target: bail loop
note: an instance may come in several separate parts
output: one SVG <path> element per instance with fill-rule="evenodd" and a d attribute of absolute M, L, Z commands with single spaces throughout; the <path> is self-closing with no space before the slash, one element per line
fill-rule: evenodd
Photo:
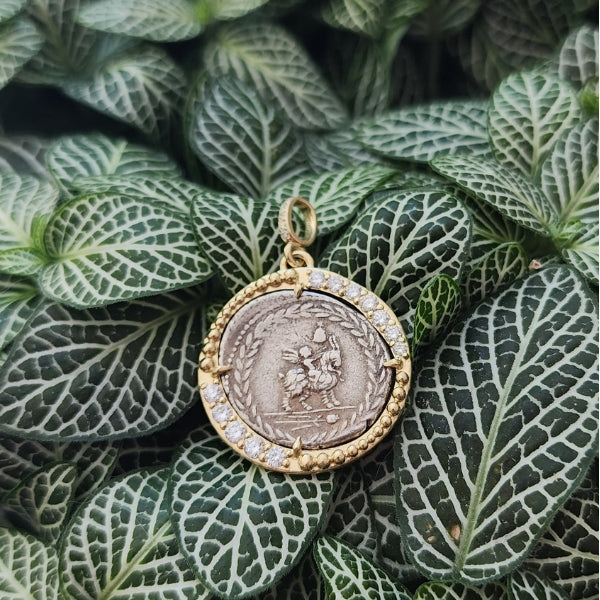
<path fill-rule="evenodd" d="M 291 243 L 287 243 L 284 249 L 284 255 L 281 260 L 280 269 L 283 270 L 287 268 L 314 267 L 314 260 L 310 254 L 300 246 L 295 245 Z"/>
<path fill-rule="evenodd" d="M 301 248 L 310 246 L 314 242 L 317 232 L 317 220 L 315 211 L 311 204 L 305 199 L 299 196 L 295 196 L 287 200 L 281 207 L 279 213 L 279 233 L 284 242 L 288 243 Z M 304 236 L 302 236 L 294 229 L 293 220 L 293 211 L 294 207 L 298 207 L 301 211 L 304 219 Z"/>

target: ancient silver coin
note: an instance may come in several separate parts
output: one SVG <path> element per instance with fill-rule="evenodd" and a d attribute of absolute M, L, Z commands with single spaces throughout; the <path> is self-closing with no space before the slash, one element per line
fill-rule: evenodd
<path fill-rule="evenodd" d="M 306 291 L 297 299 L 291 290 L 279 290 L 255 298 L 234 314 L 225 329 L 220 343 L 219 364 L 232 367 L 221 379 L 230 403 L 254 430 L 275 443 L 291 447 L 299 436 L 305 449 L 332 447 L 356 437 L 366 430 L 380 414 L 393 387 L 395 371 L 382 365 L 392 357 L 389 348 L 379 333 L 358 310 L 338 299 L 322 293 Z"/>

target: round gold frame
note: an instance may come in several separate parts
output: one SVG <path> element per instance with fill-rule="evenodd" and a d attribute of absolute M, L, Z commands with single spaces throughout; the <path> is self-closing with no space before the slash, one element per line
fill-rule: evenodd
<path fill-rule="evenodd" d="M 407 341 L 401 325 L 391 309 L 379 298 L 362 286 L 358 295 L 356 283 L 335 273 L 311 267 L 287 269 L 262 277 L 237 293 L 223 308 L 210 328 L 201 353 L 198 375 L 200 393 L 209 419 L 215 429 L 226 443 L 245 458 L 262 467 L 281 472 L 296 474 L 316 473 L 338 468 L 363 456 L 388 434 L 405 408 L 411 377 L 411 363 Z M 231 368 L 218 363 L 221 338 L 229 321 L 241 307 L 258 297 L 277 290 L 293 290 L 297 298 L 306 290 L 322 293 L 346 303 L 362 314 L 389 347 L 393 358 L 380 366 L 394 369 L 396 374 L 393 387 L 379 415 L 363 433 L 351 440 L 336 446 L 320 449 L 304 449 L 299 438 L 290 448 L 276 443 L 253 429 L 229 401 L 220 377 Z M 361 299 L 368 295 L 377 297 L 378 305 L 370 310 L 365 310 L 361 305 Z M 377 325 L 373 321 L 373 313 L 384 311 L 389 315 L 388 323 Z M 334 291 L 328 289 L 327 282 L 332 275 L 343 280 L 343 285 Z M 344 293 L 352 283 L 353 293 L 351 299 Z"/>

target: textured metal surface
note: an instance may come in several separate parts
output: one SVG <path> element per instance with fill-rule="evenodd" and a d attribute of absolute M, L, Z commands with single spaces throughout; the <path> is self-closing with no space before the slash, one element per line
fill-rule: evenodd
<path fill-rule="evenodd" d="M 221 379 L 230 402 L 247 424 L 273 442 L 290 447 L 299 436 L 305 449 L 328 448 L 358 436 L 369 427 L 382 411 L 394 384 L 394 370 L 382 366 L 392 356 L 388 346 L 379 333 L 362 313 L 340 300 L 321 293 L 306 291 L 297 299 L 290 289 L 263 294 L 242 307 L 227 324 L 220 344 L 219 365 L 232 368 Z"/>

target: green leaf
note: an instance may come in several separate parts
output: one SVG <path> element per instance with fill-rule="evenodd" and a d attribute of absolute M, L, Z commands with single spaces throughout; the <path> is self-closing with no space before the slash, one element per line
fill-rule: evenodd
<path fill-rule="evenodd" d="M 192 377 L 197 365 L 197 346 L 202 340 L 201 300 L 192 289 L 100 309 L 80 311 L 52 303 L 35 316 L 11 347 L 9 359 L 0 372 L 0 430 L 10 435 L 43 440 L 94 440 L 138 436 L 165 427 L 188 409 L 197 396 Z"/>
<path fill-rule="evenodd" d="M 489 584 L 479 587 L 468 586 L 460 583 L 451 583 L 429 582 L 420 586 L 415 593 L 413 600 L 503 600 L 505 597 L 505 591 L 502 586 L 495 584 Z"/>
<path fill-rule="evenodd" d="M 8 529 L 0 528 L 0 546 L 3 550 L 0 554 L 0 593 L 7 599 L 55 600 L 58 596 L 58 559 L 54 548 L 47 546 L 29 535 L 22 534 Z"/>
<path fill-rule="evenodd" d="M 10 19 L 20 12 L 25 5 L 28 0 L 4 0 L 0 6 L 0 23 L 1 23 Z"/>
<path fill-rule="evenodd" d="M 316 563 L 324 580 L 327 599 L 341 598 L 352 600 L 366 599 L 379 600 L 411 600 L 412 596 L 407 589 L 395 581 L 383 570 L 375 565 L 349 544 L 330 536 L 321 536 L 316 542 L 313 549 Z"/>
<path fill-rule="evenodd" d="M 21 484 L 1 499 L 4 505 L 16 510 L 28 519 L 36 532 L 38 539 L 49 545 L 56 545 L 61 534 L 63 525 L 69 511 L 76 483 L 77 471 L 76 467 L 70 463 L 63 462 L 47 465 L 42 469 L 23 480 Z"/>
<path fill-rule="evenodd" d="M 470 225 L 468 213 L 455 198 L 442 192 L 427 190 L 393 190 L 379 202 L 368 206 L 320 260 L 320 266 L 343 275 L 370 289 L 390 305 L 407 331 L 413 320 L 413 315 L 422 289 L 433 276 L 443 273 L 458 280 L 469 251 L 470 235 Z"/>
<path fill-rule="evenodd" d="M 482 4 L 482 0 L 436 0 L 436 2 L 430 2 L 425 10 L 413 21 L 411 33 L 432 39 L 437 39 L 457 32 L 465 27 L 472 19 Z"/>
<path fill-rule="evenodd" d="M 200 579 L 211 591 L 232 600 L 260 592 L 280 579 L 298 562 L 321 525 L 333 493 L 333 473 L 302 477 L 295 477 L 263 469 L 247 461 L 227 447 L 215 433 L 200 429 L 191 434 L 173 464 L 171 475 L 171 516 L 177 538 L 184 554 Z"/>
<path fill-rule="evenodd" d="M 541 166 L 539 177 L 542 190 L 553 205 L 562 222 L 579 221 L 586 223 L 598 222 L 598 120 L 590 120 L 578 124 L 569 130 L 565 131 Z"/>
<path fill-rule="evenodd" d="M 178 127 L 187 83 L 184 73 L 163 48 L 156 46 L 146 46 L 118 54 L 97 68 L 90 77 L 83 77 L 64 82 L 63 91 L 72 98 L 116 119 L 136 128 L 154 141 L 165 141 Z"/>
<path fill-rule="evenodd" d="M 269 194 L 267 200 L 279 207 L 287 199 L 294 196 L 301 196 L 308 200 L 314 208 L 317 215 L 318 227 L 318 235 L 325 235 L 338 229 L 352 218 L 365 198 L 395 173 L 392 169 L 381 166 L 373 166 L 348 169 L 301 177 L 288 182 L 278 187 Z"/>
<path fill-rule="evenodd" d="M 600 277 L 599 255 L 600 239 L 600 233 L 598 224 L 587 224 L 583 223 L 581 227 L 580 233 L 570 241 L 568 245 L 561 249 L 561 254 L 565 261 L 573 265 L 583 276 L 594 284 L 598 284 Z"/>
<path fill-rule="evenodd" d="M 38 32 L 34 24 L 28 19 L 24 17 L 20 17 L 4 23 L 0 23 L 0 88 L 6 85 L 28 60 L 36 54 L 41 48 L 43 43 L 43 39 Z M 0 11 L 4 10 L 0 7 Z"/>
<path fill-rule="evenodd" d="M 271 105 L 264 103 L 257 95 L 255 90 L 238 80 L 227 78 L 221 78 L 208 84 L 201 83 L 191 101 L 188 116 L 188 134 L 191 147 L 207 167 L 239 194 L 261 199 L 273 188 L 305 171 L 306 167 L 302 141 L 289 122 L 282 120 Z"/>
<path fill-rule="evenodd" d="M 256 600 L 325 600 L 325 593 L 320 574 L 317 567 L 314 562 L 313 557 L 311 552 L 307 552 L 302 559 L 297 567 L 293 570 L 277 584 L 272 586 L 265 592 L 256 596 Z"/>
<path fill-rule="evenodd" d="M 220 29 L 214 42 L 207 47 L 204 53 L 204 63 L 210 76 L 233 75 L 250 85 L 265 101 L 268 106 L 280 107 L 290 121 L 300 128 L 309 130 L 332 129 L 344 125 L 347 117 L 345 110 L 306 52 L 285 29 L 273 24 L 248 20 L 225 26 Z"/>
<path fill-rule="evenodd" d="M 26 322 L 40 305 L 40 300 L 37 289 L 31 280 L 19 277 L 5 276 L 0 279 L 0 349 L 5 348 L 21 330 Z"/>
<path fill-rule="evenodd" d="M 87 27 L 111 33 L 126 35 L 159 42 L 169 42 L 183 40 L 197 36 L 203 28 L 193 3 L 188 0 L 103 0 L 83 7 L 78 16 L 78 22 Z"/>
<path fill-rule="evenodd" d="M 573 126 L 582 115 L 579 103 L 574 90 L 569 84 L 546 73 L 533 71 L 514 74 L 506 78 L 500 85 L 492 96 L 488 115 L 488 129 L 491 145 L 498 160 L 508 167 L 514 167 L 527 176 L 534 175 L 542 161 L 564 131 Z"/>
<path fill-rule="evenodd" d="M 507 588 L 509 600 L 569 600 L 567 594 L 558 586 L 545 578 L 540 576 L 533 572 L 525 570 L 517 570 L 508 577 Z"/>
<path fill-rule="evenodd" d="M 583 25 L 570 33 L 564 41 L 556 59 L 556 68 L 559 76 L 578 88 L 583 87 L 591 79 L 598 76 L 599 63 L 598 50 L 599 37 L 597 29 L 589 25 Z"/>
<path fill-rule="evenodd" d="M 431 164 L 434 170 L 459 186 L 468 193 L 490 204 L 497 210 L 520 225 L 544 236 L 549 236 L 556 232 L 557 215 L 553 205 L 545 198 L 540 188 L 523 175 L 493 159 L 446 155 L 434 159 Z"/>
<path fill-rule="evenodd" d="M 461 102 L 454 101 L 450 102 L 441 101 L 401 109 L 380 115 L 360 129 L 358 139 L 368 149 L 390 158 L 422 162 L 428 162 L 438 154 L 464 152 L 476 155 L 487 155 L 490 151 L 485 120 L 488 103 L 477 100 L 470 100 Z"/>
<path fill-rule="evenodd" d="M 462 304 L 460 288 L 452 278 L 443 273 L 432 278 L 430 282 L 424 287 L 419 297 L 416 308 L 414 322 L 413 340 L 412 344 L 414 352 L 418 346 L 432 343 L 434 339 L 444 332 L 460 311 Z"/>
<path fill-rule="evenodd" d="M 44 158 L 49 142 L 41 138 L 23 135 L 25 136 L 4 136 L 0 137 L 0 170 L 33 175 L 40 179 L 49 180 L 51 178 L 45 165 Z"/>
<path fill-rule="evenodd" d="M 179 549 L 169 518 L 167 494 L 168 469 L 155 471 L 143 470 L 130 474 L 107 485 L 86 500 L 74 517 L 64 535 L 60 552 L 60 575 L 62 588 L 71 600 L 88 600 L 92 598 L 134 598 L 142 600 L 153 600 L 157 598 L 175 598 L 201 600 L 210 596 L 195 578 Z"/>
<path fill-rule="evenodd" d="M 474 264 L 468 273 L 464 285 L 467 304 L 473 305 L 502 289 L 527 273 L 530 261 L 521 244 L 508 242 L 497 246 Z"/>
<path fill-rule="evenodd" d="M 212 274 L 208 263 L 200 255 L 190 223 L 178 213 L 163 205 L 115 194 L 100 194 L 78 197 L 61 206 L 48 223 L 45 236 L 46 251 L 53 261 L 46 264 L 39 273 L 39 287 L 46 296 L 66 304 L 80 308 L 88 308 L 191 286 L 205 280 Z"/>
<path fill-rule="evenodd" d="M 109 138 L 100 134 L 81 134 L 60 138 L 50 146 L 46 154 L 46 165 L 62 189 L 88 191 L 84 188 L 76 187 L 74 181 L 91 177 L 118 176 L 129 179 L 133 177 L 146 177 L 150 178 L 175 177 L 180 175 L 179 167 L 164 153 L 131 143 L 123 139 Z"/>
<path fill-rule="evenodd" d="M 404 416 L 396 447 L 398 513 L 404 540 L 412 561 L 431 579 L 447 578 L 477 585 L 512 571 L 526 557 L 551 518 L 576 487 L 595 454 L 598 423 L 597 411 L 598 377 L 597 309 L 594 298 L 584 283 L 569 267 L 548 267 L 515 284 L 496 297 L 485 300 L 436 347 L 422 361 L 414 392 L 413 412 Z"/>
<path fill-rule="evenodd" d="M 558 584 L 571 600 L 591 600 L 598 597 L 599 590 L 598 571 L 599 573 L 598 548 L 599 540 L 598 489 L 581 495 L 579 491 L 567 501 L 554 518 L 550 527 L 540 540 L 531 557 L 526 560 L 526 566 L 542 574 Z"/>
<path fill-rule="evenodd" d="M 200 0 L 200 5 L 198 10 L 204 19 L 212 18 L 221 20 L 236 19 L 243 16 L 261 6 L 266 4 L 269 0 Z M 277 4 L 283 4 L 282 1 Z"/>
<path fill-rule="evenodd" d="M 47 465 L 61 461 L 76 465 L 77 469 L 77 475 L 75 485 L 75 496 L 81 497 L 100 486 L 111 472 L 117 457 L 118 448 L 115 443 L 103 442 L 88 443 L 76 442 L 66 443 L 38 442 L 30 440 L 16 439 L 0 436 L 0 489 L 8 492 L 19 485 L 20 481 L 31 476 L 38 471 L 46 469 Z"/>

